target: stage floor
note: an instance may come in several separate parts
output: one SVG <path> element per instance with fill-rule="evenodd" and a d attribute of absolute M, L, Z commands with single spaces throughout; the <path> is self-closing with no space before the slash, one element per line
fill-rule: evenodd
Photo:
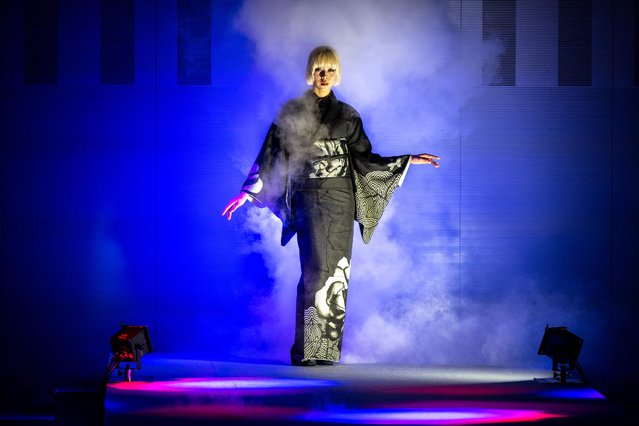
<path fill-rule="evenodd" d="M 105 425 L 269 424 L 274 425 L 375 424 L 471 425 L 495 423 L 561 425 L 625 425 L 631 422 L 630 415 L 587 384 L 569 381 L 563 384 L 551 381 L 552 371 L 495 368 L 402 366 L 371 364 L 300 367 L 265 363 L 227 362 L 183 359 L 155 354 L 149 354 L 144 357 L 141 370 L 134 375 L 131 382 L 124 381 L 114 373 L 106 389 L 105 406 Z"/>

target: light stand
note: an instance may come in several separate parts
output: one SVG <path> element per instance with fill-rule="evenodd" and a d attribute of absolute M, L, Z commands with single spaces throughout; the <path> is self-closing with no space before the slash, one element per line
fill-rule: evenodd
<path fill-rule="evenodd" d="M 144 354 L 152 352 L 152 348 L 149 335 L 148 326 L 135 326 L 122 324 L 120 329 L 110 340 L 113 356 L 109 364 L 105 379 L 105 383 L 113 370 L 118 369 L 120 375 L 124 374 L 126 382 L 131 382 L 132 378 L 133 372 L 141 369 L 141 359 Z M 125 363 L 124 369 L 119 365 Z M 135 367 L 131 367 L 131 363 L 135 363 Z"/>

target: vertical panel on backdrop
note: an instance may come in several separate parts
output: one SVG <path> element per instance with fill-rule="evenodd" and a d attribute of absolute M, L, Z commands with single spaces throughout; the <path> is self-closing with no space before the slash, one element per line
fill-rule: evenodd
<path fill-rule="evenodd" d="M 23 78 L 25 84 L 58 84 L 58 0 L 24 0 L 24 65 Z"/>
<path fill-rule="evenodd" d="M 590 86 L 592 82 L 592 5 L 591 1 L 575 0 L 559 0 L 558 7 L 558 86 Z"/>
<path fill-rule="evenodd" d="M 484 41 L 489 40 L 496 39 L 500 41 L 502 50 L 495 63 L 489 64 L 485 64 L 483 70 L 483 84 L 494 86 L 512 86 L 516 85 L 516 0 L 483 0 L 482 19 L 482 37 Z"/>
<path fill-rule="evenodd" d="M 539 88 L 544 87 L 552 88 L 557 86 L 557 13 L 557 0 L 544 1 L 543 7 L 536 1 L 517 1 L 516 45 L 516 83 L 517 87 Z"/>
<path fill-rule="evenodd" d="M 100 0 L 100 30 L 101 40 L 100 44 L 101 78 L 101 84 L 133 84 L 135 76 L 135 53 L 134 46 L 135 38 L 134 34 L 135 28 L 135 0 Z"/>
<path fill-rule="evenodd" d="M 178 25 L 177 56 L 177 84 L 182 85 L 209 85 L 211 81 L 211 4 L 210 0 L 179 0 L 177 14 Z"/>

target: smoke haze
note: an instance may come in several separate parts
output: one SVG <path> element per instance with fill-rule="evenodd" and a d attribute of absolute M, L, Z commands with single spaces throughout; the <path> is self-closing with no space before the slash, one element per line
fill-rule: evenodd
<path fill-rule="evenodd" d="M 537 284 L 524 276 L 509 276 L 503 292 L 488 299 L 467 297 L 462 286 L 463 259 L 475 248 L 460 245 L 459 196 L 461 139 L 473 130 L 460 121 L 460 110 L 479 88 L 483 65 L 493 63 L 500 49 L 498 40 L 470 49 L 460 28 L 459 3 L 443 1 L 345 1 L 247 0 L 236 17 L 236 28 L 254 43 L 255 65 L 261 78 L 254 90 L 261 93 L 261 102 L 248 106 L 260 120 L 270 113 L 272 118 L 285 99 L 299 96 L 305 88 L 304 70 L 308 53 L 317 45 L 331 45 L 340 55 L 342 63 L 342 82 L 335 90 L 337 97 L 358 109 L 375 152 L 385 155 L 426 152 L 442 156 L 442 167 L 412 166 L 403 187 L 398 189 L 369 245 L 364 245 L 356 227 L 342 361 L 346 362 L 378 362 L 492 364 L 529 365 L 544 326 L 531 330 L 532 318 L 552 319 L 550 312 L 544 312 L 543 292 L 536 291 Z M 249 249 L 261 253 L 274 285 L 269 296 L 254 303 L 253 310 L 261 319 L 259 327 L 245 331 L 246 355 L 286 359 L 293 338 L 295 291 L 300 269 L 295 241 L 283 249 L 279 244 L 281 224 L 268 210 L 251 208 L 247 211 L 246 231 L 262 236 Z M 258 120 L 241 131 L 244 172 L 256 153 L 268 127 Z M 528 297 L 522 297 L 516 288 L 524 288 Z M 259 348 L 259 353 L 249 353 L 251 348 Z M 465 277 L 466 282 L 473 282 L 474 277 Z"/>

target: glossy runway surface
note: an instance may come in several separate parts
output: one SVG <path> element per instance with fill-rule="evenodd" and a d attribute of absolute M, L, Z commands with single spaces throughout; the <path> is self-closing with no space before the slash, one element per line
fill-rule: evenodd
<path fill-rule="evenodd" d="M 105 425 L 271 424 L 280 425 L 375 424 L 418 425 L 540 424 L 549 425 L 630 424 L 629 415 L 589 385 L 569 382 L 562 384 L 548 380 L 552 375 L 552 371 L 496 368 L 405 366 L 370 364 L 303 367 L 263 363 L 225 362 L 180 359 L 150 353 L 143 359 L 142 370 L 136 373 L 132 382 L 124 382 L 114 373 L 108 386 L 105 401 Z"/>

